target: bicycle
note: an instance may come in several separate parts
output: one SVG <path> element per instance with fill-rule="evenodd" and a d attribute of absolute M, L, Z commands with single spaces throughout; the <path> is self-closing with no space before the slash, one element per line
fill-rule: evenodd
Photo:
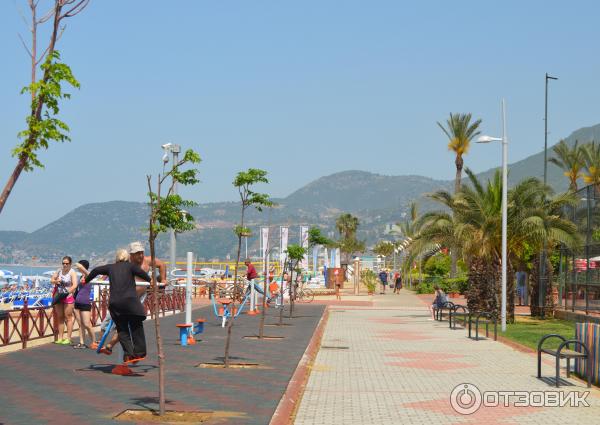
<path fill-rule="evenodd" d="M 303 284 L 297 288 L 295 295 L 295 301 L 299 302 L 308 303 L 312 302 L 314 299 L 314 293 L 312 290 L 308 288 L 304 288 Z"/>

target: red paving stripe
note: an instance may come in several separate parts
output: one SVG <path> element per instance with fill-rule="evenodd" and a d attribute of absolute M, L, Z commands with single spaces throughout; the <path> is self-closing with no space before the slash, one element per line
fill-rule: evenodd
<path fill-rule="evenodd" d="M 432 360 L 422 359 L 418 360 L 403 362 L 385 362 L 385 365 L 403 367 L 407 368 L 427 370 L 436 371 L 450 371 L 458 369 L 462 369 L 471 368 L 476 366 L 472 364 L 456 362 L 449 362 L 437 360 Z"/>
<path fill-rule="evenodd" d="M 405 407 L 422 410 L 429 412 L 440 414 L 448 418 L 456 417 L 457 421 L 453 424 L 467 424 L 506 425 L 519 423 L 518 417 L 542 411 L 545 408 L 521 407 L 517 407 L 510 405 L 506 407 L 501 403 L 495 407 L 489 407 L 483 406 L 474 413 L 469 415 L 464 415 L 460 414 L 453 409 L 448 398 L 441 398 L 441 399 L 404 403 L 401 405 Z"/>
<path fill-rule="evenodd" d="M 346 300 L 348 301 L 340 300 L 342 301 L 334 300 L 314 300 L 313 303 L 316 304 L 332 306 L 351 306 L 372 307 L 374 302 L 370 301 L 358 301 Z"/>
<path fill-rule="evenodd" d="M 384 355 L 391 357 L 400 357 L 412 359 L 442 360 L 452 358 L 464 358 L 464 355 L 449 353 L 425 352 L 413 351 L 415 352 L 402 352 L 388 353 Z"/>

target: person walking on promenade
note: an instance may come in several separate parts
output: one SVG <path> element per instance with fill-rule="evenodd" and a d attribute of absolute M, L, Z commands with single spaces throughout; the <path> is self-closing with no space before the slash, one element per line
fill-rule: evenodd
<path fill-rule="evenodd" d="M 87 277 L 86 281 L 92 281 L 97 275 L 108 275 L 110 284 L 109 309 L 112 319 L 116 326 L 119 340 L 124 352 L 124 363 L 139 361 L 146 356 L 146 345 L 143 322 L 146 318 L 146 312 L 136 292 L 136 285 L 135 276 L 149 283 L 151 278 L 139 265 L 129 262 L 129 255 L 126 249 L 119 249 L 116 254 L 116 262 L 94 268 Z"/>
<path fill-rule="evenodd" d="M 385 269 L 382 269 L 379 273 L 379 278 L 381 282 L 382 288 L 382 292 L 379 293 L 381 294 L 385 294 L 386 290 L 386 287 L 388 283 L 388 275 Z"/>
<path fill-rule="evenodd" d="M 400 273 L 398 272 L 397 271 L 395 275 L 394 288 L 394 293 L 398 293 L 399 295 L 401 288 L 402 290 L 402 278 Z"/>
<path fill-rule="evenodd" d="M 144 256 L 144 246 L 141 242 L 137 241 L 129 244 L 128 250 L 129 252 L 129 260 L 132 264 L 136 264 L 145 272 L 149 273 L 151 269 L 151 256 Z M 166 264 L 161 260 L 155 257 L 155 263 L 159 273 L 157 279 L 160 284 L 166 282 Z M 108 343 L 107 342 L 101 351 L 105 354 L 109 355 L 112 354 L 112 349 L 119 340 L 118 332 L 114 334 Z M 136 285 L 136 293 L 139 298 L 141 303 L 143 304 L 147 296 L 146 285 Z M 106 317 L 103 323 L 102 328 L 106 327 L 111 317 L 109 312 Z M 144 282 L 139 277 L 135 277 L 136 282 Z"/>
<path fill-rule="evenodd" d="M 72 335 L 74 320 L 74 307 L 75 299 L 73 295 L 77 287 L 78 281 L 77 274 L 71 269 L 72 261 L 72 257 L 66 256 L 62 260 L 62 267 L 51 277 L 51 282 L 54 286 L 53 299 L 58 292 L 64 291 L 67 295 L 53 305 L 53 309 L 57 319 L 58 327 L 58 340 L 55 341 L 56 344 L 66 345 L 70 345 Z M 66 324 L 67 338 L 64 338 L 65 322 Z"/>
<path fill-rule="evenodd" d="M 247 268 L 246 279 L 249 281 L 246 293 L 251 290 L 250 288 L 252 284 L 257 292 L 264 296 L 264 292 L 260 285 L 258 285 L 254 280 L 259 276 L 254 266 L 249 258 L 248 258 L 243 262 Z M 270 301 L 270 297 L 267 296 L 267 301 Z"/>
<path fill-rule="evenodd" d="M 88 348 L 85 344 L 85 333 L 87 332 L 91 342 L 89 348 L 93 349 L 97 348 L 96 336 L 90 320 L 92 306 L 90 296 L 93 285 L 85 282 L 85 278 L 88 274 L 89 264 L 88 260 L 81 260 L 74 265 L 82 275 L 82 277 L 77 288 L 74 306 L 75 317 L 79 325 L 79 343 L 73 347 L 79 349 Z"/>

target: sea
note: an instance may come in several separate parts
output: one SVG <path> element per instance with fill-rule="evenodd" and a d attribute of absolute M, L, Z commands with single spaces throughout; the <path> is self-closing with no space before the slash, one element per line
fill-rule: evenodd
<path fill-rule="evenodd" d="M 51 271 L 55 271 L 59 269 L 61 265 L 51 266 L 37 266 L 15 265 L 0 265 L 0 270 L 7 270 L 12 272 L 16 275 L 21 274 L 24 276 L 42 275 L 44 272 Z"/>

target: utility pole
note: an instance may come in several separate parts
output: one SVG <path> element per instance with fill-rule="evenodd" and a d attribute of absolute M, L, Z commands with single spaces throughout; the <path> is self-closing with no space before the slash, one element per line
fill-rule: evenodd
<path fill-rule="evenodd" d="M 539 296 L 538 299 L 539 306 L 541 310 L 541 317 L 545 318 L 546 281 L 546 258 L 547 244 L 544 240 L 542 252 L 540 256 L 539 276 L 538 283 Z M 558 78 L 550 76 L 547 72 L 545 75 L 545 101 L 544 130 L 544 166 L 543 181 L 545 186 L 547 183 L 547 150 L 548 128 L 548 80 L 558 80 Z"/>

